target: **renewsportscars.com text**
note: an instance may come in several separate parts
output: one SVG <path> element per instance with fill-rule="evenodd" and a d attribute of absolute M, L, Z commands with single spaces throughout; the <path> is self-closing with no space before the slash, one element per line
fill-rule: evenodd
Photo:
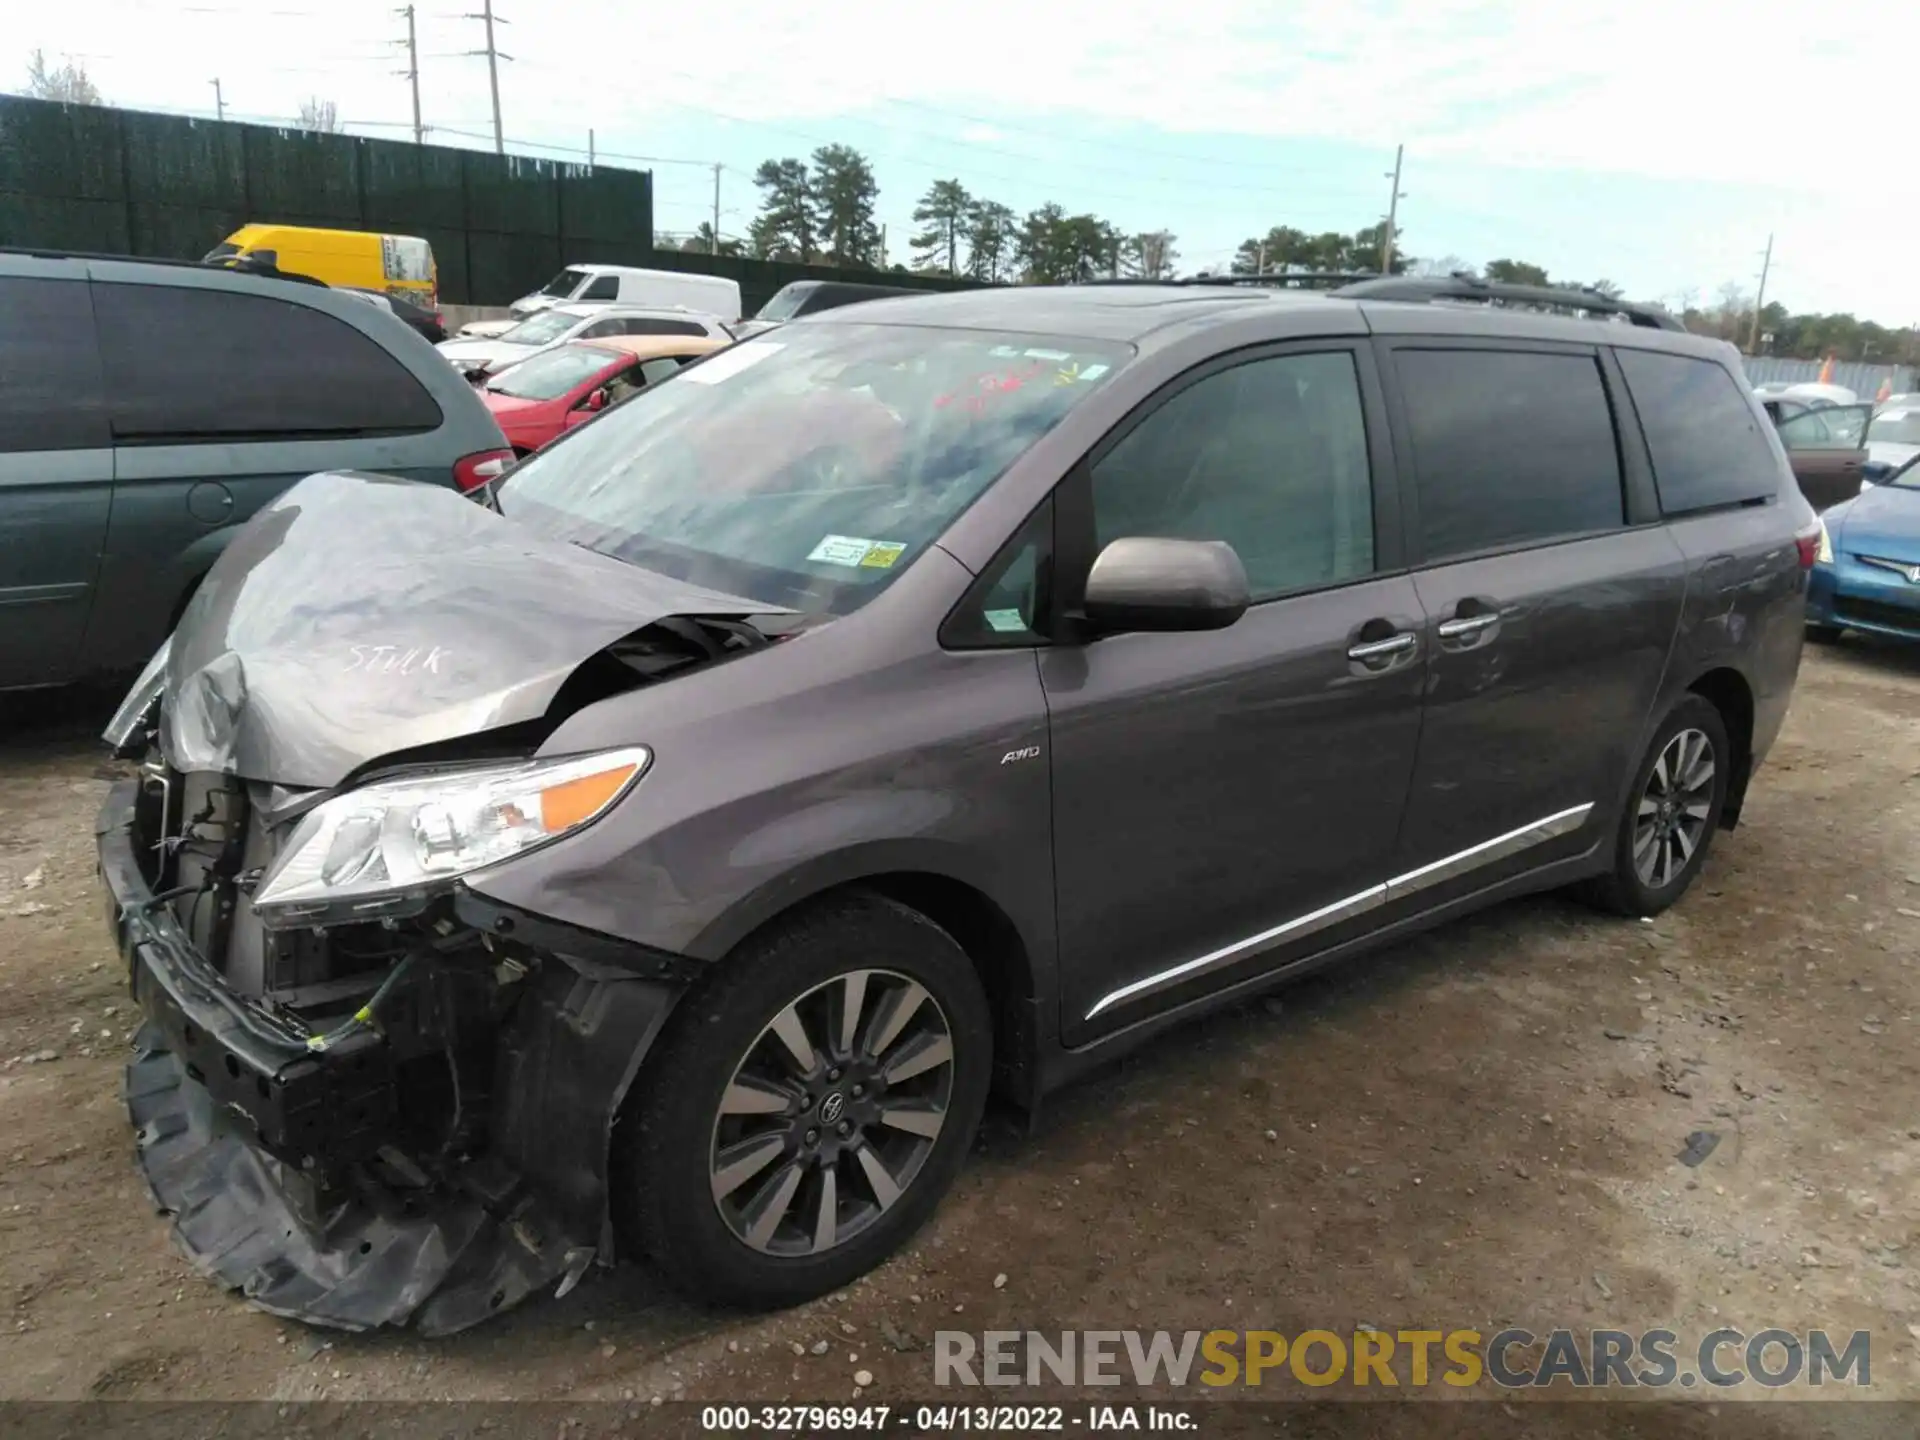
<path fill-rule="evenodd" d="M 933 1356 L 934 1383 L 945 1386 L 1186 1386 L 1339 1385 L 1416 1388 L 1436 1384 L 1464 1389 L 1485 1382 L 1501 1388 L 1669 1388 L 1846 1384 L 1864 1388 L 1871 1383 L 1871 1335 L 1857 1330 L 1839 1342 L 1820 1329 L 1801 1334 L 1774 1327 L 1748 1332 L 1728 1327 L 1708 1332 L 1688 1347 L 1673 1330 L 1504 1329 L 1489 1336 L 1470 1329 L 1308 1330 L 1291 1335 L 1268 1330 L 1155 1331 L 936 1331 Z"/>

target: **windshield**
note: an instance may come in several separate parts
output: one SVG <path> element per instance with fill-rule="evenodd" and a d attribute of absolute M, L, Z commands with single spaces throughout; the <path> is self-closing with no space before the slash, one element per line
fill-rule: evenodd
<path fill-rule="evenodd" d="M 784 321 L 792 318 L 813 290 L 815 282 L 793 282 L 776 292 L 755 315 L 755 319 L 769 321 Z"/>
<path fill-rule="evenodd" d="M 715 353 L 517 466 L 495 491 L 500 510 L 542 532 L 708 588 L 807 612 L 847 613 L 900 573 L 1021 454 L 1132 356 L 1119 344 L 919 327 L 820 324 L 740 343 Z"/>
<path fill-rule="evenodd" d="M 1920 445 L 1920 410 L 1905 410 L 1877 415 L 1868 426 L 1866 437 L 1869 441 L 1887 442 L 1903 444 Z"/>
<path fill-rule="evenodd" d="M 486 386 L 487 391 L 509 397 L 533 400 L 549 400 L 558 398 L 612 365 L 617 357 L 607 350 L 587 345 L 566 345 L 534 356 L 508 369 Z"/>
<path fill-rule="evenodd" d="M 562 271 L 551 281 L 536 293 L 554 297 L 569 297 L 585 278 L 585 271 L 575 268 L 567 268 Z"/>
<path fill-rule="evenodd" d="M 554 309 L 549 309 L 540 312 L 508 330 L 498 337 L 501 343 L 520 345 L 544 345 L 558 339 L 582 323 L 582 317 Z"/>

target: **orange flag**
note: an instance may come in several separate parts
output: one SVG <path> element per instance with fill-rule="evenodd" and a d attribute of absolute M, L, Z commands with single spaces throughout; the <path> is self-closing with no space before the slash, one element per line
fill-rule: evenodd
<path fill-rule="evenodd" d="M 1876 403 L 1885 401 L 1890 398 L 1892 393 L 1891 376 L 1883 378 L 1876 394 Z"/>
<path fill-rule="evenodd" d="M 1825 385 L 1832 383 L 1835 359 L 1830 353 L 1824 360 L 1818 378 L 1818 383 Z"/>

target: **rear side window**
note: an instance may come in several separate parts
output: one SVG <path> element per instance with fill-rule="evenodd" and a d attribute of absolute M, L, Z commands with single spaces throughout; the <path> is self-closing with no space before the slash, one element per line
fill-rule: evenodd
<path fill-rule="evenodd" d="M 1616 352 L 1644 433 L 1663 511 L 1670 515 L 1766 499 L 1779 492 L 1779 462 L 1732 377 L 1719 365 L 1708 360 L 1622 348 Z"/>
<path fill-rule="evenodd" d="M 93 291 L 106 377 L 108 407 L 116 437 L 125 441 L 185 441 L 213 437 L 268 439 L 414 432 L 435 429 L 443 418 L 436 402 L 407 368 L 367 335 L 321 311 L 277 298 L 179 286 L 100 283 Z"/>
<path fill-rule="evenodd" d="M 597 277 L 591 282 L 578 298 L 586 301 L 613 300 L 618 298 L 619 290 L 619 279 L 616 275 L 606 274 Z"/>
<path fill-rule="evenodd" d="M 647 385 L 657 383 L 676 373 L 682 362 L 678 357 L 658 357 L 641 361 L 639 368 L 642 378 Z"/>
<path fill-rule="evenodd" d="M 1411 436 L 1424 555 L 1430 561 L 1492 548 L 1528 544 L 1624 525 L 1623 483 L 1612 414 L 1596 357 L 1587 355 L 1479 350 L 1400 350 L 1394 359 Z"/>
<path fill-rule="evenodd" d="M 111 441 L 102 401 L 101 367 L 86 281 L 0 277 L 0 453 L 108 447 Z"/>

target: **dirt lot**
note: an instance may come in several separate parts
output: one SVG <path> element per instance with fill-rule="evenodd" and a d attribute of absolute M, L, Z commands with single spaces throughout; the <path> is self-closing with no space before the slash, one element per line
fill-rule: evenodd
<path fill-rule="evenodd" d="M 1736 833 L 1722 836 L 1702 881 L 1679 909 L 1651 923 L 1600 919 L 1557 897 L 1514 904 L 1182 1032 L 1052 1102 L 1033 1128 L 996 1116 L 956 1191 L 913 1249 L 849 1292 L 795 1312 L 752 1320 L 703 1312 L 665 1296 L 644 1272 L 623 1271 L 449 1341 L 322 1334 L 251 1311 L 188 1271 L 136 1182 L 118 1088 L 129 1017 L 92 877 L 90 820 L 110 774 L 89 739 L 106 707 L 97 699 L 17 704 L 0 719 L 0 1000 L 0 1397 L 720 1399 L 851 1400 L 857 1370 L 873 1372 L 867 1399 L 928 1399 L 934 1329 L 1477 1327 L 1672 1327 L 1687 1343 L 1715 1327 L 1871 1330 L 1873 1394 L 1920 1400 L 1920 765 L 1920 654 L 1855 642 L 1809 656 L 1792 717 Z M 1696 1130 L 1722 1137 L 1697 1169 L 1676 1158 Z"/>

